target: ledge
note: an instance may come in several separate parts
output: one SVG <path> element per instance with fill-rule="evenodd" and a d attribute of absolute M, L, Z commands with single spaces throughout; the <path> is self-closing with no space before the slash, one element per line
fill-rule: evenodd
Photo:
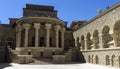
<path fill-rule="evenodd" d="M 120 47 L 116 47 L 112 48 L 109 48 L 97 49 L 86 50 L 80 51 L 83 52 L 88 52 L 101 51 L 109 51 L 116 50 L 120 50 Z"/>

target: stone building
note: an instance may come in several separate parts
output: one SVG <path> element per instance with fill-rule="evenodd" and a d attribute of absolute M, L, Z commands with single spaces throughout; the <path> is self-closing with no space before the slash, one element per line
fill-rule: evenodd
<path fill-rule="evenodd" d="M 74 30 L 73 35 L 75 39 L 75 46 L 79 46 L 80 48 L 80 50 L 84 56 L 84 57 L 86 61 L 87 62 L 96 64 L 105 65 L 109 66 L 120 67 L 120 3 L 117 3 L 117 4 L 109 8 L 105 11 L 101 13 L 92 19 L 88 21 L 87 22 L 85 25 L 77 26 L 77 29 Z"/>
<path fill-rule="evenodd" d="M 55 11 L 53 6 L 35 5 L 30 4 L 26 4 L 26 8 L 23 8 L 23 17 L 19 18 L 9 18 L 10 22 L 10 24 L 0 24 L 0 49 L 1 47 L 0 54 L 0 58 L 4 58 L 0 60 L 0 62 L 4 62 L 6 61 L 20 63 L 29 63 L 35 61 L 34 59 L 50 59 L 55 62 L 58 63 L 62 63 L 81 62 L 87 62 L 97 64 L 105 65 L 109 66 L 120 67 L 120 17 L 120 3 L 117 3 L 117 4 L 109 8 L 105 11 L 104 12 L 100 11 L 99 15 L 88 21 L 84 20 L 85 21 L 73 21 L 70 27 L 71 28 L 67 28 L 67 23 L 57 17 L 57 13 L 56 9 Z"/>
<path fill-rule="evenodd" d="M 55 8 L 52 6 L 36 5 L 30 4 L 26 4 L 26 8 L 23 8 L 23 17 L 19 18 L 9 18 L 10 22 L 10 24 L 5 24 L 7 25 L 1 24 L 0 25 L 0 44 L 2 50 L 2 45 L 3 46 L 3 50 L 2 51 L 1 49 L 1 53 L 6 53 L 1 58 L 5 57 L 3 61 L 0 62 L 2 62 L 7 61 L 21 63 L 28 63 L 34 61 L 34 59 L 53 59 L 51 60 L 57 63 L 61 63 L 70 62 L 74 61 L 74 58 L 77 58 L 76 55 L 73 57 L 71 55 L 73 51 L 73 55 L 78 52 L 75 49 L 73 50 L 72 47 L 74 47 L 73 35 L 72 31 L 67 28 L 66 25 L 67 25 L 65 21 L 62 20 L 57 17 L 57 11 L 53 9 Z M 69 58 L 69 60 L 66 59 Z M 71 50 L 70 48 L 71 47 Z"/>

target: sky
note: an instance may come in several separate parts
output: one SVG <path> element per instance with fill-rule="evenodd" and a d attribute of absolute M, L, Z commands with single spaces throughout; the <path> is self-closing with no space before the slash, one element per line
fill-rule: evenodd
<path fill-rule="evenodd" d="M 64 21 L 69 23 L 68 24 L 67 26 L 69 27 L 72 21 L 77 20 L 81 21 L 82 20 L 89 20 L 97 15 L 98 15 L 98 14 L 97 10 L 99 9 L 106 10 L 106 7 L 110 6 L 108 7 L 110 7 L 114 5 L 119 2 L 120 2 L 120 0 L 1 0 L 0 3 L 0 19 L 1 23 L 3 23 L 8 24 L 9 22 L 9 18 L 21 18 L 23 14 L 23 10 L 21 9 L 25 8 L 26 4 L 31 4 L 44 5 L 48 5 L 53 6 L 56 8 L 54 9 L 58 11 L 58 17 Z"/>

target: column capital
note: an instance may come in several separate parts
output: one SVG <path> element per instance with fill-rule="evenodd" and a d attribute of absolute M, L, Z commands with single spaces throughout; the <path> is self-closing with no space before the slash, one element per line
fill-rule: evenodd
<path fill-rule="evenodd" d="M 45 24 L 45 29 L 50 29 L 52 24 L 47 24 L 49 23 Z"/>
<path fill-rule="evenodd" d="M 58 25 L 57 25 L 53 27 L 56 29 L 54 30 L 58 30 L 62 27 Z"/>
<path fill-rule="evenodd" d="M 41 24 L 39 23 L 34 23 L 34 28 L 39 29 L 40 29 Z"/>
<path fill-rule="evenodd" d="M 23 28 L 22 27 L 19 23 L 16 27 L 16 32 L 21 32 Z"/>
<path fill-rule="evenodd" d="M 61 28 L 60 30 L 61 32 L 65 32 L 65 28 Z"/>
<path fill-rule="evenodd" d="M 26 29 L 30 29 L 30 26 L 32 25 L 28 24 L 23 24 L 23 28 Z"/>

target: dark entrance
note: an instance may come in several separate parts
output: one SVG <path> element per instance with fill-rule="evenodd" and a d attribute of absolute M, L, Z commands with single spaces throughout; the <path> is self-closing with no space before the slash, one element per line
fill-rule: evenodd
<path fill-rule="evenodd" d="M 39 42 L 41 47 L 43 47 L 45 44 L 45 38 L 44 37 L 40 37 L 40 41 Z"/>
<path fill-rule="evenodd" d="M 40 52 L 41 59 L 43 56 L 43 52 Z"/>

